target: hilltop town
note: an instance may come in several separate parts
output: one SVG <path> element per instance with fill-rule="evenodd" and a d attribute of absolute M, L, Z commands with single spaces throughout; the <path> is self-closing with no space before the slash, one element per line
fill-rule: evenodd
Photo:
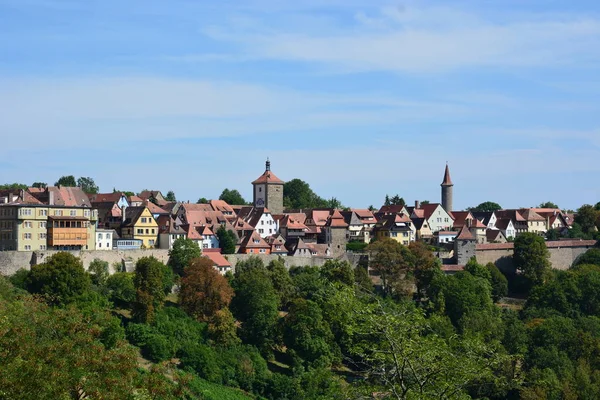
<path fill-rule="evenodd" d="M 554 239 L 568 239 L 576 216 L 556 208 L 539 208 L 480 210 L 453 210 L 453 185 L 448 164 L 443 172 L 440 203 L 419 202 L 409 205 L 388 199 L 379 209 L 328 208 L 284 209 L 284 181 L 273 172 L 267 159 L 264 172 L 253 181 L 253 204 L 229 204 L 223 200 L 208 200 L 199 204 L 167 200 L 159 190 L 145 190 L 135 195 L 121 192 L 86 194 L 81 187 L 54 186 L 0 191 L 0 251 L 43 252 L 64 250 L 77 251 L 125 251 L 147 249 L 171 250 L 176 240 L 182 238 L 190 239 L 198 245 L 221 273 L 231 270 L 232 264 L 223 256 L 228 254 L 269 255 L 298 258 L 347 259 L 349 250 L 360 251 L 375 238 L 390 238 L 406 246 L 415 241 L 423 241 L 435 247 L 445 270 L 452 272 L 462 269 L 470 257 L 477 256 L 496 263 L 505 254 L 497 251 L 511 249 L 513 239 L 526 231 L 545 236 L 552 232 Z M 555 263 L 555 268 L 567 269 L 575 257 L 596 242 L 564 240 L 558 245 L 548 247 L 576 249 L 574 255 Z"/>

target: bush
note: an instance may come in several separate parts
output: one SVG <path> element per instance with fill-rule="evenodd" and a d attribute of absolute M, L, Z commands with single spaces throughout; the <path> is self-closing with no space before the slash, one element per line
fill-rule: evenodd
<path fill-rule="evenodd" d="M 368 245 L 369 244 L 364 242 L 358 241 L 353 241 L 346 244 L 346 250 L 356 252 L 363 252 Z"/>
<path fill-rule="evenodd" d="M 171 359 L 175 353 L 173 347 L 168 338 L 163 335 L 157 334 L 150 334 L 146 339 L 146 343 L 142 348 L 142 352 L 145 357 L 155 362 L 159 362 Z"/>
<path fill-rule="evenodd" d="M 13 275 L 9 277 L 9 280 L 14 287 L 22 289 L 27 290 L 27 279 L 29 275 L 29 271 L 23 268 L 22 268 L 18 270 L 13 274 Z"/>
<path fill-rule="evenodd" d="M 121 306 L 128 307 L 136 299 L 136 291 L 133 280 L 135 274 L 124 272 L 118 272 L 108 277 L 106 282 L 106 286 L 108 290 L 110 300 Z"/>

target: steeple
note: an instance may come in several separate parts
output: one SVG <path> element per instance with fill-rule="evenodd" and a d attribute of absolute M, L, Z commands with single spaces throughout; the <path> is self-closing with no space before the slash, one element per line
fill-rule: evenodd
<path fill-rule="evenodd" d="M 453 184 L 450 175 L 448 163 L 446 163 L 446 166 L 443 181 L 441 185 L 444 186 L 453 186 Z"/>
<path fill-rule="evenodd" d="M 267 158 L 266 163 L 266 171 L 270 171 L 270 163 L 269 158 Z"/>

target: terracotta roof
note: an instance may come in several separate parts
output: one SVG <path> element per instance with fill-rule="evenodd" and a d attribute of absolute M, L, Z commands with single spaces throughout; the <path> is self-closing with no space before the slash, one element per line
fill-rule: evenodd
<path fill-rule="evenodd" d="M 36 204 L 38 202 L 42 204 L 50 204 L 50 197 L 53 196 L 53 205 L 76 207 L 91 207 L 91 203 L 89 198 L 80 187 L 66 187 L 62 186 L 58 187 L 50 186 L 43 191 L 30 191 L 24 192 L 25 195 L 23 200 L 27 203 L 28 199 L 27 193 L 29 196 L 29 200 L 35 199 L 38 201 L 33 203 Z"/>
<path fill-rule="evenodd" d="M 525 219 L 518 210 L 511 209 L 509 210 L 503 210 L 495 211 L 496 216 L 500 219 L 504 219 L 509 218 L 513 220 L 513 223 L 518 222 L 523 222 L 527 221 Z"/>
<path fill-rule="evenodd" d="M 185 211 L 215 211 L 210 204 L 201 204 L 187 203 L 183 203 L 182 206 L 183 207 Z"/>
<path fill-rule="evenodd" d="M 414 209 L 412 213 L 416 218 L 425 218 L 425 210 L 421 209 Z"/>
<path fill-rule="evenodd" d="M 327 226 L 335 228 L 347 228 L 348 226 L 339 210 L 335 209 L 333 212 L 327 223 Z"/>
<path fill-rule="evenodd" d="M 446 186 L 452 186 L 453 184 L 451 180 L 448 163 L 446 166 L 443 181 L 441 185 Z"/>
<path fill-rule="evenodd" d="M 473 219 L 473 214 L 469 211 L 452 211 L 451 215 L 454 219 L 454 225 L 453 223 L 454 228 L 461 228 L 466 222 L 466 218 L 471 217 L 468 219 Z"/>
<path fill-rule="evenodd" d="M 375 218 L 373 213 L 368 209 L 351 209 L 352 212 L 356 213 L 357 216 L 362 219 Z"/>
<path fill-rule="evenodd" d="M 395 213 L 403 212 L 404 206 L 398 205 L 391 205 L 387 206 L 383 205 L 379 210 L 378 213 L 388 214 Z"/>
<path fill-rule="evenodd" d="M 461 229 L 456 239 L 461 240 L 475 240 L 475 239 L 465 224 Z"/>
<path fill-rule="evenodd" d="M 595 246 L 597 242 L 593 240 L 566 240 L 562 241 L 546 241 L 546 248 L 559 248 L 582 247 L 591 247 Z M 490 243 L 488 244 L 480 244 L 476 245 L 476 250 L 506 250 L 514 248 L 514 243 Z"/>
<path fill-rule="evenodd" d="M 271 172 L 272 171 L 266 170 L 261 176 L 251 183 L 254 184 L 279 184 L 283 185 L 285 182 L 280 179 Z"/>
<path fill-rule="evenodd" d="M 326 244 L 306 243 L 305 246 L 310 250 L 311 250 L 312 255 L 322 257 L 326 257 L 328 254 L 327 255 L 327 251 L 330 247 Z"/>
<path fill-rule="evenodd" d="M 129 196 L 127 199 L 130 203 L 135 202 L 139 202 L 143 203 L 144 200 L 139 197 L 135 195 L 133 196 Z"/>
<path fill-rule="evenodd" d="M 162 208 L 151 202 L 146 200 L 143 204 L 144 205 L 149 209 L 152 214 L 168 214 L 168 212 Z"/>
<path fill-rule="evenodd" d="M 455 231 L 439 231 L 438 233 L 441 237 L 441 235 L 450 236 L 457 236 L 459 232 Z"/>
<path fill-rule="evenodd" d="M 219 249 L 204 249 L 203 252 L 203 256 L 207 257 L 208 258 L 213 262 L 215 266 L 220 267 L 231 267 L 231 263 L 219 252 Z M 215 251 L 209 251 L 211 250 L 217 250 Z"/>
<path fill-rule="evenodd" d="M 212 208 L 216 211 L 220 211 L 224 213 L 230 213 L 232 214 L 236 212 L 234 210 L 226 201 L 222 200 L 210 200 L 209 204 L 210 204 Z"/>
<path fill-rule="evenodd" d="M 479 219 L 475 218 L 472 223 L 471 228 L 485 228 L 488 227 L 479 220 Z"/>
<path fill-rule="evenodd" d="M 523 210 L 518 210 L 526 221 L 545 221 L 545 218 L 541 216 L 531 209 L 521 209 Z"/>
<path fill-rule="evenodd" d="M 463 265 L 451 264 L 443 264 L 445 265 L 441 265 L 441 270 L 444 272 L 457 272 L 465 270 Z"/>
<path fill-rule="evenodd" d="M 321 227 L 326 225 L 328 221 L 330 214 L 331 210 L 309 210 L 308 213 L 307 219 L 303 222 L 309 226 L 309 222 L 307 221 L 309 219 L 313 221 L 311 225 L 315 225 Z"/>
<path fill-rule="evenodd" d="M 89 196 L 90 200 L 93 202 L 109 202 L 116 203 L 120 200 L 123 195 L 123 193 L 119 192 L 116 192 L 112 193 L 101 193 L 90 195 Z"/>
<path fill-rule="evenodd" d="M 245 236 L 242 240 L 240 244 L 240 249 L 247 248 L 270 248 L 271 246 L 263 239 L 261 237 L 255 230 L 250 234 Z"/>

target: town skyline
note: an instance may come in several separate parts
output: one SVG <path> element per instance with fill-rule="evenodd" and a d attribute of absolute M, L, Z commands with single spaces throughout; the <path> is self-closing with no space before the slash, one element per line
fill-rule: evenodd
<path fill-rule="evenodd" d="M 600 59 L 600 5 L 593 1 L 509 2 L 489 4 L 473 1 L 302 1 L 284 5 L 272 0 L 253 0 L 242 4 L 179 0 L 166 4 L 160 1 L 96 2 L 43 0 L 0 0 L 0 73 L 1 140 L 0 153 L 0 179 L 1 183 L 44 181 L 52 183 L 62 175 L 92 176 L 103 191 L 157 189 L 174 191 L 180 199 L 196 201 L 199 196 L 216 198 L 225 187 L 238 189 L 245 198 L 251 198 L 251 181 L 269 155 L 278 174 L 283 180 L 303 179 L 323 198 L 336 197 L 351 207 L 379 206 L 386 194 L 400 194 L 409 203 L 416 199 L 439 201 L 439 171 L 448 160 L 455 178 L 455 208 L 462 209 L 489 200 L 514 209 L 551 201 L 567 209 L 598 202 L 598 189 L 592 184 L 600 172 L 600 132 L 597 70 Z"/>

